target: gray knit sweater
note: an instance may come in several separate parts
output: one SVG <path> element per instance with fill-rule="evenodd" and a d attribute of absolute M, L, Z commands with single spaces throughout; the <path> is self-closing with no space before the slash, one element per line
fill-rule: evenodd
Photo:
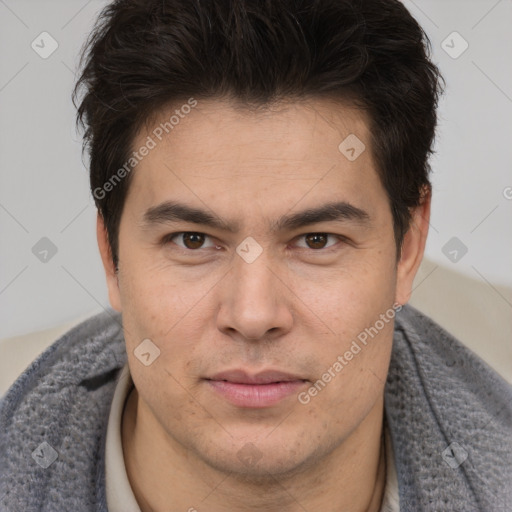
<path fill-rule="evenodd" d="M 404 512 L 478 512 L 512 512 L 512 387 L 480 359 L 431 320 L 407 305 L 396 317 L 392 356 L 385 391 L 385 409 L 394 451 L 399 486 L 400 510 Z M 5 395 L 0 407 L 0 510 L 11 512 L 73 512 L 106 511 L 105 480 L 105 437 L 110 407 L 118 374 L 126 361 L 120 314 L 110 310 L 85 321 L 64 335 L 31 364 Z"/>

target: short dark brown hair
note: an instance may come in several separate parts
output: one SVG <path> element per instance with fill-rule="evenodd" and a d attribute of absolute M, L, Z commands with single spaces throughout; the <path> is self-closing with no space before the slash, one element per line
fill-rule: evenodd
<path fill-rule="evenodd" d="M 82 51 L 82 72 L 73 92 L 75 106 L 83 87 L 84 93 L 77 111 L 77 123 L 85 128 L 83 150 L 89 152 L 90 183 L 96 205 L 105 222 L 114 263 L 117 268 L 119 224 L 132 173 L 128 173 L 104 194 L 97 193 L 129 159 L 134 140 L 140 129 L 165 105 L 189 98 L 230 97 L 245 105 L 267 105 L 278 100 L 326 96 L 342 101 L 347 99 L 367 112 L 370 120 L 371 146 L 378 172 L 389 199 L 398 254 L 410 221 L 410 209 L 420 204 L 425 191 L 430 191 L 428 158 L 431 154 L 437 119 L 436 111 L 443 80 L 438 69 L 430 60 L 430 40 L 399 0 L 115 0 L 102 11 Z"/>

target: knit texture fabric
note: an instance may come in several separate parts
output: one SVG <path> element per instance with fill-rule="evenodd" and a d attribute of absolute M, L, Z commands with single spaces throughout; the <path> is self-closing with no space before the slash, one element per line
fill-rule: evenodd
<path fill-rule="evenodd" d="M 512 512 L 512 387 L 476 355 L 431 320 L 410 306 L 406 306 L 396 315 L 392 354 L 385 390 L 385 411 L 393 446 L 399 486 L 400 510 L 404 512 Z M 110 310 L 87 320 L 66 333 L 33 362 L 11 387 L 0 403 L 0 510 L 8 512 L 90 512 L 106 512 L 105 479 L 105 436 L 117 375 L 127 361 L 120 314 Z"/>

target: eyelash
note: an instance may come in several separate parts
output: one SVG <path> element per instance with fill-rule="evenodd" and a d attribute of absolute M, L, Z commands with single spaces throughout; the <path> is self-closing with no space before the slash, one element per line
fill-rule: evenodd
<path fill-rule="evenodd" d="M 183 232 L 177 232 L 169 234 L 163 237 L 161 244 L 166 245 L 172 242 L 172 239 L 179 235 L 192 234 L 203 235 L 207 238 L 212 238 L 204 233 L 200 232 L 188 231 Z M 299 236 L 295 238 L 303 238 L 309 235 L 325 235 L 328 237 L 332 237 L 337 238 L 340 242 L 345 243 L 349 242 L 347 238 L 340 235 L 336 235 L 331 233 L 319 232 L 309 232 Z M 317 253 L 324 253 L 331 252 L 335 249 L 338 244 L 333 244 L 325 248 L 313 249 L 306 247 L 299 248 L 303 250 L 308 250 Z M 204 249 L 210 249 L 214 247 L 203 247 L 196 249 L 189 249 L 175 244 L 181 251 L 189 253 L 199 252 Z M 218 246 L 215 243 L 214 246 Z"/>

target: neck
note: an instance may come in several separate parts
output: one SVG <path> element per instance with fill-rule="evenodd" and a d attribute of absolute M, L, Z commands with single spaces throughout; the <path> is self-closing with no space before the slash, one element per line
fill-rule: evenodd
<path fill-rule="evenodd" d="M 344 441 L 329 454 L 288 475 L 271 475 L 259 481 L 249 480 L 241 475 L 222 473 L 211 467 L 164 432 L 160 424 L 148 412 L 134 388 L 127 401 L 122 420 L 122 439 L 126 469 L 131 486 L 142 512 L 165 511 L 229 512 L 234 511 L 268 511 L 297 512 L 306 510 L 376 512 L 380 510 L 386 479 L 386 468 L 383 423 L 383 396 L 375 405 L 365 419 Z"/>

